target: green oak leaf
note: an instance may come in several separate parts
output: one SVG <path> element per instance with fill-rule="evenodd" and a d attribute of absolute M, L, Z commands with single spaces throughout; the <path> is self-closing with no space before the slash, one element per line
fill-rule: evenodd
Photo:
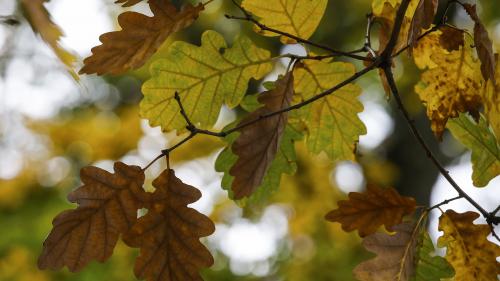
<path fill-rule="evenodd" d="M 312 152 L 317 154 L 323 151 L 334 161 L 355 160 L 355 149 L 360 135 L 366 134 L 366 128 L 357 115 L 363 110 L 363 106 L 357 97 L 361 94 L 361 88 L 353 84 L 349 84 L 335 92 L 298 110 L 293 116 L 299 116 L 303 124 L 307 124 L 308 135 L 306 139 L 308 149 Z M 333 87 L 355 74 L 355 67 L 352 63 L 324 61 L 307 61 L 294 69 L 296 99 L 305 100 Z"/>
<path fill-rule="evenodd" d="M 500 174 L 500 145 L 492 131 L 491 131 L 485 118 L 482 116 L 477 124 L 464 114 L 461 114 L 460 116 L 449 121 L 447 126 L 455 138 L 472 151 L 471 162 L 472 160 L 473 170 L 472 176 L 473 184 L 477 187 L 483 187 L 487 185 L 489 181 Z"/>
<path fill-rule="evenodd" d="M 412 281 L 439 281 L 443 278 L 450 278 L 454 276 L 455 272 L 452 266 L 447 262 L 445 258 L 435 255 L 435 249 L 432 241 L 428 233 L 424 229 L 420 235 L 419 247 L 417 251 L 416 264 L 415 275 Z"/>
<path fill-rule="evenodd" d="M 184 130 L 186 125 L 180 113 L 178 105 L 174 99 L 175 91 L 179 94 L 187 114 L 193 123 L 200 128 L 210 128 L 216 122 L 221 106 L 225 103 L 231 108 L 237 106 L 243 98 L 248 86 L 248 82 L 251 78 L 259 79 L 272 70 L 272 65 L 269 51 L 256 47 L 251 40 L 243 36 L 238 37 L 232 47 L 228 47 L 222 35 L 210 30 L 203 33 L 200 47 L 181 41 L 177 41 L 170 45 L 167 51 L 166 58 L 155 61 L 151 67 L 151 79 L 145 82 L 142 88 L 144 98 L 140 105 L 141 116 L 148 119 L 151 126 L 160 126 L 165 132 L 177 129 Z"/>
<path fill-rule="evenodd" d="M 278 190 L 281 180 L 281 175 L 285 173 L 291 175 L 295 173 L 297 169 L 295 148 L 294 143 L 302 139 L 302 134 L 291 125 L 287 125 L 284 132 L 281 140 L 280 147 L 273 161 L 269 167 L 267 172 L 263 179 L 261 184 L 251 196 L 237 201 L 240 205 L 264 203 L 274 192 Z M 232 144 L 238 136 L 237 132 L 227 136 L 225 140 L 228 144 L 226 148 L 222 150 L 217 159 L 215 165 L 216 171 L 224 173 L 222 180 L 222 187 L 229 192 L 229 198 L 234 198 L 231 187 L 234 177 L 229 174 L 229 171 L 236 162 L 238 158 L 231 150 Z M 242 107 L 249 112 L 253 111 L 262 105 L 257 100 L 258 95 L 252 95 L 246 97 L 242 103 Z M 238 124 L 238 120 L 227 126 L 225 130 L 230 129 Z"/>

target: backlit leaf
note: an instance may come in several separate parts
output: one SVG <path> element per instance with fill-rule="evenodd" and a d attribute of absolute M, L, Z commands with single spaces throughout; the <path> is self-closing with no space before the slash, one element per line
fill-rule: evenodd
<path fill-rule="evenodd" d="M 487 185 L 489 181 L 500 174 L 500 144 L 493 133 L 482 115 L 478 124 L 469 119 L 465 114 L 461 114 L 458 118 L 453 119 L 448 122 L 448 127 L 455 138 L 472 151 L 471 162 L 472 160 L 473 170 L 472 178 L 474 186 L 482 187 Z"/>
<path fill-rule="evenodd" d="M 73 69 L 73 64 L 75 61 L 74 55 L 70 53 L 59 45 L 59 40 L 63 35 L 61 30 L 51 19 L 49 14 L 44 5 L 49 0 L 21 0 L 20 2 L 25 13 L 28 21 L 35 32 L 40 34 L 41 38 L 48 44 L 75 80 L 78 80 L 78 76 Z"/>
<path fill-rule="evenodd" d="M 359 265 L 354 269 L 354 273 L 357 279 L 363 281 L 441 281 L 441 278 L 453 277 L 454 273 L 453 269 L 444 258 L 435 255 L 434 247 L 428 234 L 425 230 L 425 219 L 421 219 L 420 223 L 416 224 L 409 222 L 394 226 L 395 234 L 377 233 L 370 235 L 363 240 L 363 244 L 368 250 L 377 254 L 376 257 Z"/>
<path fill-rule="evenodd" d="M 475 24 L 474 27 L 474 44 L 477 51 L 478 56 L 481 62 L 481 72 L 485 80 L 491 79 L 495 85 L 496 84 L 495 77 L 495 61 L 493 53 L 492 41 L 489 37 L 486 29 L 479 18 L 476 11 L 476 5 L 464 4 L 464 6 L 467 12 L 473 20 Z"/>
<path fill-rule="evenodd" d="M 92 55 L 84 60 L 85 66 L 80 70 L 80 74 L 86 73 L 88 74 L 97 73 L 98 75 L 107 74 L 120 74 L 129 70 L 138 68 L 144 64 L 156 51 L 169 35 L 186 27 L 192 24 L 199 14 L 205 7 L 201 4 L 194 6 L 187 4 L 179 12 L 176 8 L 169 0 L 151 0 L 148 2 L 154 17 L 149 17 L 136 12 L 125 12 L 118 17 L 118 21 L 122 29 L 121 31 L 109 32 L 100 36 L 101 45 L 93 48 Z M 124 4 L 131 4 L 130 1 Z"/>
<path fill-rule="evenodd" d="M 103 262 L 111 256 L 119 235 L 127 231 L 137 221 L 137 209 L 142 208 L 142 202 L 150 198 L 143 190 L 144 174 L 140 167 L 131 166 L 118 162 L 114 164 L 115 175 L 96 167 L 86 167 L 81 170 L 81 178 L 83 185 L 68 195 L 69 201 L 80 204 L 77 209 L 67 210 L 59 214 L 53 221 L 53 228 L 44 243 L 43 251 L 38 260 L 38 264 L 41 269 L 49 268 L 56 269 L 66 266 L 73 272 L 81 270 L 91 259 Z"/>
<path fill-rule="evenodd" d="M 221 106 L 225 102 L 231 109 L 240 103 L 247 89 L 248 82 L 251 78 L 259 79 L 272 70 L 269 51 L 258 48 L 247 37 L 241 36 L 237 38 L 232 48 L 228 48 L 222 36 L 214 31 L 206 31 L 202 36 L 202 43 L 200 47 L 183 42 L 174 42 L 169 48 L 165 58 L 153 63 L 151 68 L 152 78 L 143 84 L 143 90 L 144 98 L 141 103 L 141 115 L 149 120 L 151 126 L 161 126 L 164 131 L 170 131 L 176 129 L 184 129 L 186 125 L 184 120 L 180 114 L 178 105 L 174 99 L 175 92 L 179 93 L 184 107 L 191 121 L 203 128 L 211 127 L 217 119 Z"/>
<path fill-rule="evenodd" d="M 409 281 L 414 276 L 415 272 L 416 247 L 418 240 L 418 226 L 416 227 L 414 223 L 407 222 L 396 226 L 392 229 L 396 232 L 393 236 L 385 233 L 375 233 L 363 239 L 362 243 L 365 248 L 370 251 L 378 255 L 374 258 L 358 265 L 353 271 L 356 278 L 361 281 Z"/>
<path fill-rule="evenodd" d="M 421 77 L 421 81 L 415 86 L 415 90 L 418 95 L 427 108 L 427 115 L 431 122 L 431 127 L 435 135 L 440 139 L 449 118 L 454 118 L 463 112 L 468 112 L 478 117 L 478 111 L 482 105 L 481 90 L 483 86 L 483 81 L 479 69 L 479 63 L 474 59 L 470 48 L 466 45 L 457 51 L 453 51 L 449 54 L 443 53 L 436 53 L 430 57 L 437 66 L 424 72 Z"/>
<path fill-rule="evenodd" d="M 266 26 L 272 28 L 297 36 L 304 39 L 308 39 L 313 34 L 320 22 L 325 11 L 328 1 L 326 0 L 290 0 L 286 1 L 276 0 L 245 0 L 241 3 L 243 8 L 260 18 L 259 21 Z M 294 43 L 294 41 L 282 36 L 281 41 L 284 43 Z M 262 33 L 267 36 L 277 36 L 275 33 L 267 32 Z"/>
<path fill-rule="evenodd" d="M 464 31 L 457 28 L 455 28 L 448 26 L 444 26 L 440 28 L 441 34 L 439 38 L 439 41 L 442 47 L 448 51 L 451 51 L 458 50 L 465 44 L 464 35 Z"/>
<path fill-rule="evenodd" d="M 411 214 L 415 211 L 416 203 L 414 199 L 409 197 L 404 197 L 400 195 L 392 188 L 380 188 L 369 184 L 366 191 L 362 193 L 354 192 L 349 192 L 349 200 L 343 200 L 338 202 L 338 209 L 332 210 L 326 215 L 326 219 L 332 222 L 340 222 L 343 230 L 349 232 L 357 229 L 360 236 L 364 237 L 373 233 L 383 224 L 389 231 L 393 231 L 393 226 L 401 223 L 404 216 Z"/>
<path fill-rule="evenodd" d="M 317 154 L 323 151 L 334 161 L 355 160 L 355 149 L 360 135 L 366 134 L 366 128 L 357 115 L 364 109 L 358 98 L 362 90 L 352 83 L 329 95 L 299 110 L 297 115 L 308 126 L 308 134 L 306 139 L 307 145 L 310 151 Z M 351 63 L 326 61 L 306 61 L 301 65 L 294 68 L 296 98 L 302 100 L 310 98 L 340 83 L 355 73 L 355 68 Z"/>
<path fill-rule="evenodd" d="M 487 240 L 490 230 L 489 226 L 484 224 L 477 225 L 472 222 L 481 215 L 473 212 L 457 213 L 451 209 L 442 214 L 439 220 L 439 230 L 445 232 L 438 240 L 438 247 L 447 247 L 445 259 L 454 267 L 456 273 L 454 281 L 490 281 L 497 280 L 497 274 L 500 274 L 500 266 L 496 259 L 500 254 L 500 247 L 497 245 Z"/>
<path fill-rule="evenodd" d="M 215 231 L 214 223 L 207 217 L 186 205 L 196 202 L 201 196 L 201 192 L 195 188 L 184 183 L 177 178 L 173 170 L 168 169 L 164 171 L 153 181 L 153 185 L 156 189 L 153 195 L 154 200 L 147 214 L 137 220 L 138 221 L 124 237 L 124 241 L 130 246 L 140 248 L 140 254 L 137 259 L 134 268 L 134 272 L 137 278 L 145 279 L 149 281 L 172 281 L 176 280 L 191 281 L 202 281 L 199 272 L 200 268 L 211 266 L 214 261 L 212 255 L 198 239 L 211 234 Z"/>
<path fill-rule="evenodd" d="M 281 141 L 288 119 L 288 113 L 284 112 L 262 120 L 238 130 L 239 135 L 231 146 L 233 153 L 239 157 L 236 163 L 231 167 L 230 172 L 234 179 L 232 183 L 232 189 L 235 199 L 239 199 L 250 196 L 262 182 L 264 177 L 280 148 Z M 259 96 L 258 101 L 264 105 L 244 118 L 238 125 L 243 125 L 257 119 L 261 116 L 285 108 L 289 107 L 294 93 L 293 86 L 294 81 L 292 73 L 288 72 L 284 77 L 276 81 L 274 89 L 264 92 Z"/>

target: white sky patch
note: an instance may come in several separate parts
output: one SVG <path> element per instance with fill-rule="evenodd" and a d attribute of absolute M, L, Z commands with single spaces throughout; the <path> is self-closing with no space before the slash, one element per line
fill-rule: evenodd
<path fill-rule="evenodd" d="M 365 184 L 365 180 L 363 174 L 362 168 L 356 163 L 348 161 L 345 161 L 338 164 L 333 171 L 332 175 L 332 179 L 334 181 L 334 185 L 338 187 L 342 191 L 345 193 L 354 192 L 359 192 L 363 190 Z"/>
<path fill-rule="evenodd" d="M 301 56 L 306 56 L 307 52 L 304 47 L 300 44 L 289 44 L 285 45 L 281 48 L 280 55 L 289 54 Z M 290 58 L 280 58 L 280 61 L 282 65 L 286 68 L 290 62 Z"/>
<path fill-rule="evenodd" d="M 470 162 L 470 154 L 466 154 L 460 158 L 459 163 L 446 167 L 452 177 L 463 190 L 486 210 L 491 211 L 497 207 L 500 201 L 500 193 L 497 191 L 500 186 L 500 177 L 491 180 L 486 188 L 478 188 L 473 186 L 471 177 L 472 173 L 472 166 Z M 439 203 L 443 201 L 457 196 L 458 194 L 443 176 L 439 176 L 433 188 L 430 201 L 431 206 Z M 452 209 L 460 213 L 468 211 L 478 212 L 466 199 L 459 199 L 441 207 L 443 211 Z M 441 213 L 438 209 L 431 212 L 430 221 L 430 232 L 435 242 L 440 235 L 437 230 L 438 223 L 438 219 Z M 481 217 L 474 222 L 477 223 L 485 223 L 485 219 Z M 500 228 L 498 225 L 496 228 L 497 233 L 500 232 Z"/>
<path fill-rule="evenodd" d="M 103 33 L 113 31 L 114 27 L 104 1 L 98 0 L 53 0 L 48 3 L 47 7 L 53 18 L 54 22 L 60 26 L 65 34 L 61 41 L 63 45 L 77 52 L 80 56 L 85 57 L 89 55 L 92 47 L 100 45 L 99 36 Z"/>
<path fill-rule="evenodd" d="M 363 100 L 364 111 L 359 114 L 360 118 L 367 128 L 367 134 L 360 136 L 359 145 L 363 148 L 371 150 L 377 147 L 393 132 L 394 128 L 394 122 L 391 117 L 387 112 L 385 108 L 379 104 L 375 102 L 367 100 Z"/>

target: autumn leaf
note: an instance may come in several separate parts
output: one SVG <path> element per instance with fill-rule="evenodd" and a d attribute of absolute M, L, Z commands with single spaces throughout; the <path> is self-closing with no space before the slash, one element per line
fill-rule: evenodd
<path fill-rule="evenodd" d="M 278 1 L 254 0 L 244 0 L 241 5 L 246 10 L 259 17 L 259 22 L 268 27 L 273 28 L 304 39 L 308 39 L 313 34 L 320 22 L 325 11 L 328 1 L 326 0 L 300 0 Z M 282 35 L 281 40 L 284 43 L 295 43 L 295 41 Z M 264 31 L 263 34 L 267 36 L 278 36 L 274 33 Z M 257 31 L 260 28 L 256 27 Z"/>
<path fill-rule="evenodd" d="M 447 123 L 448 119 L 458 117 L 459 113 L 468 112 L 474 116 L 478 116 L 478 112 L 482 104 L 481 90 L 483 86 L 483 81 L 479 71 L 479 63 L 473 58 L 471 49 L 466 45 L 458 51 L 453 51 L 449 54 L 443 53 L 436 53 L 430 57 L 437 66 L 424 72 L 421 77 L 421 81 L 415 86 L 415 90 L 418 95 L 427 108 L 427 115 L 431 122 L 431 127 L 435 135 L 440 139 Z"/>
<path fill-rule="evenodd" d="M 81 170 L 81 178 L 83 185 L 68 195 L 68 201 L 80 204 L 77 209 L 67 210 L 58 215 L 53 221 L 53 228 L 44 243 L 44 247 L 38 261 L 38 266 L 42 269 L 58 269 L 66 265 L 73 272 L 80 271 L 91 259 L 103 262 L 111 256 L 119 235 L 127 231 L 137 221 L 137 209 L 141 208 L 143 200 L 149 200 L 149 196 L 143 190 L 144 174 L 140 167 L 131 166 L 118 162 L 114 164 L 115 175 L 96 167 L 86 167 Z"/>
<path fill-rule="evenodd" d="M 232 48 L 228 48 L 223 37 L 218 33 L 210 30 L 203 33 L 200 47 L 183 42 L 174 42 L 169 48 L 165 58 L 154 62 L 151 67 L 152 78 L 143 84 L 143 89 L 144 98 L 140 105 L 142 117 L 147 118 L 151 126 L 161 126 L 164 131 L 170 131 L 176 129 L 185 130 L 186 123 L 180 114 L 178 105 L 174 99 L 174 94 L 178 92 L 190 120 L 201 128 L 211 127 L 217 119 L 221 107 L 225 102 L 231 109 L 240 103 L 247 89 L 248 82 L 251 78 L 259 79 L 272 70 L 269 51 L 261 49 L 255 46 L 250 39 L 242 35 L 237 38 Z"/>
<path fill-rule="evenodd" d="M 379 2 L 382 4 L 381 8 L 377 7 L 381 12 L 374 12 L 375 17 L 374 20 L 376 22 L 380 25 L 379 38 L 379 49 L 378 53 L 381 53 L 386 47 L 390 39 L 394 27 L 397 11 L 399 8 L 401 0 L 396 0 L 397 5 L 394 6 L 392 0 L 388 1 Z M 414 0 L 409 3 L 406 13 L 401 24 L 399 35 L 393 51 L 393 54 L 397 52 L 408 44 L 408 39 L 410 35 L 411 29 L 411 25 L 413 16 L 417 8 L 419 2 Z"/>
<path fill-rule="evenodd" d="M 144 0 L 116 0 L 115 3 L 120 4 L 124 7 L 127 7 L 132 6 Z"/>
<path fill-rule="evenodd" d="M 439 38 L 439 42 L 442 47 L 448 51 L 452 52 L 450 51 L 458 50 L 465 44 L 464 35 L 464 31 L 460 29 L 449 26 L 442 26 L 444 27 L 440 27 L 441 34 Z"/>
<path fill-rule="evenodd" d="M 415 45 L 412 51 L 412 56 L 414 61 L 416 65 L 419 69 L 434 68 L 439 67 L 433 60 L 433 59 L 450 53 L 442 46 L 441 41 L 441 37 L 444 33 L 442 31 L 438 30 L 427 35 L 419 40 Z"/>
<path fill-rule="evenodd" d="M 61 30 L 51 19 L 49 14 L 44 5 L 49 0 L 21 0 L 20 2 L 27 19 L 34 31 L 39 34 L 44 41 L 48 44 L 75 80 L 78 80 L 78 76 L 73 68 L 73 64 L 75 61 L 75 56 L 63 48 L 59 45 L 59 41 L 63 34 Z"/>
<path fill-rule="evenodd" d="M 390 7 L 395 8 L 400 4 L 401 0 L 373 0 L 372 3 L 372 11 L 375 16 L 379 16 L 383 13 L 384 7 L 384 6 L 388 5 Z"/>
<path fill-rule="evenodd" d="M 452 277 L 454 272 L 450 265 L 441 256 L 432 256 L 434 253 L 434 248 L 428 234 L 425 230 L 425 225 L 421 222 L 426 220 L 421 220 L 417 224 L 409 222 L 398 225 L 393 228 L 397 232 L 393 235 L 385 233 L 375 233 L 363 239 L 363 246 L 368 250 L 376 254 L 376 257 L 357 266 L 353 272 L 356 278 L 361 281 L 440 281 L 441 278 Z"/>
<path fill-rule="evenodd" d="M 153 185 L 156 189 L 153 195 L 154 200 L 147 214 L 139 218 L 137 222 L 123 238 L 129 246 L 140 248 L 140 254 L 136 260 L 134 270 L 136 277 L 150 281 L 158 281 L 191 280 L 202 281 L 198 271 L 203 267 L 210 267 L 214 261 L 212 255 L 198 239 L 211 234 L 215 231 L 214 223 L 207 217 L 186 205 L 196 202 L 201 196 L 201 192 L 195 188 L 184 183 L 177 178 L 173 170 L 169 169 L 164 171 L 153 181 Z"/>
<path fill-rule="evenodd" d="M 308 134 L 306 138 L 307 146 L 311 152 L 318 154 L 323 151 L 334 161 L 355 160 L 354 152 L 360 135 L 366 134 L 366 128 L 357 115 L 364 109 L 358 98 L 362 90 L 354 84 L 349 84 L 329 95 L 297 111 L 297 116 L 308 126 Z M 326 61 L 306 61 L 294 69 L 296 99 L 305 100 L 335 86 L 355 73 L 355 67 L 350 63 Z"/>
<path fill-rule="evenodd" d="M 437 11 L 438 5 L 438 0 L 419 0 L 419 2 L 416 9 L 410 25 L 410 29 L 408 37 L 408 44 L 413 47 L 417 40 L 417 39 L 421 34 L 423 30 L 430 28 L 434 20 L 435 15 Z"/>
<path fill-rule="evenodd" d="M 497 140 L 500 140 L 500 85 L 493 84 L 493 81 L 488 81 L 485 88 L 483 93 L 484 113 L 489 124 L 492 128 Z M 495 54 L 496 69 L 495 73 L 496 81 L 500 81 L 500 73 L 499 54 Z"/>
<path fill-rule="evenodd" d="M 497 279 L 497 274 L 500 274 L 500 267 L 496 259 L 500 254 L 500 247 L 497 245 L 487 240 L 490 230 L 489 226 L 484 224 L 477 225 L 472 222 L 481 215 L 473 212 L 457 213 L 452 210 L 448 210 L 439 217 L 439 230 L 445 232 L 438 240 L 438 247 L 447 247 L 446 256 L 447 261 L 453 266 L 456 272 L 455 281 L 491 281 Z"/>
<path fill-rule="evenodd" d="M 288 113 L 284 112 L 259 121 L 244 127 L 238 131 L 240 134 L 232 144 L 232 152 L 239 158 L 232 167 L 229 172 L 234 178 L 232 185 L 232 189 L 235 199 L 239 199 L 250 196 L 262 182 L 264 177 L 276 155 L 280 147 L 281 140 L 288 120 Z M 258 101 L 264 106 L 251 113 L 242 120 L 237 126 L 241 126 L 257 120 L 260 116 L 274 112 L 290 106 L 291 101 L 293 94 L 293 74 L 290 72 L 276 81 L 274 89 L 265 92 L 260 95 Z"/>
<path fill-rule="evenodd" d="M 143 65 L 157 50 L 169 35 L 182 29 L 192 24 L 204 8 L 202 4 L 195 6 L 187 4 L 179 12 L 176 8 L 169 0 L 149 0 L 149 5 L 153 13 L 153 17 L 149 17 L 139 13 L 133 12 L 125 12 L 118 17 L 118 21 L 123 30 L 102 34 L 99 39 L 103 44 L 92 49 L 92 55 L 84 60 L 85 66 L 80 70 L 80 74 L 88 74 L 97 73 L 98 75 L 107 74 L 120 74 L 132 69 L 135 69 Z M 129 5 L 136 2 L 128 1 L 124 4 Z"/>
<path fill-rule="evenodd" d="M 494 134 L 493 134 L 483 116 L 481 116 L 477 124 L 468 118 L 465 114 L 461 114 L 458 118 L 453 119 L 448 122 L 448 127 L 455 138 L 472 151 L 471 159 L 473 167 L 472 179 L 475 186 L 480 187 L 486 186 L 490 180 L 494 178 L 500 174 L 500 145 Z"/>
<path fill-rule="evenodd" d="M 349 232 L 357 229 L 360 236 L 364 237 L 373 233 L 384 224 L 387 230 L 392 231 L 394 226 L 402 222 L 403 217 L 413 213 L 416 207 L 416 203 L 414 199 L 409 197 L 404 197 L 398 194 L 397 191 L 391 188 L 380 188 L 369 184 L 366 191 L 362 193 L 354 192 L 349 192 L 349 200 L 343 200 L 338 202 L 338 209 L 333 210 L 328 213 L 325 218 L 332 222 L 340 222 L 343 230 Z"/>
<path fill-rule="evenodd" d="M 492 41 L 489 37 L 486 29 L 479 18 L 476 11 L 476 5 L 464 4 L 463 6 L 474 22 L 474 44 L 477 51 L 478 56 L 481 62 L 481 72 L 485 80 L 491 79 L 495 85 L 496 84 L 495 73 L 495 61 L 493 53 Z"/>

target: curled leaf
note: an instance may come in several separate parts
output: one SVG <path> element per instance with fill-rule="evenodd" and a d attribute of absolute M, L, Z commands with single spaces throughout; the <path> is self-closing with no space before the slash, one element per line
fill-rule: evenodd
<path fill-rule="evenodd" d="M 438 5 L 438 0 L 419 0 L 419 4 L 418 4 L 413 17 L 410 25 L 410 29 L 408 37 L 408 44 L 413 47 L 423 30 L 430 28 L 434 20 L 437 11 Z"/>
<path fill-rule="evenodd" d="M 453 51 L 458 50 L 465 44 L 464 35 L 464 31 L 460 29 L 451 27 L 449 26 L 444 26 L 440 28 L 441 34 L 439 38 L 440 45 L 445 49 L 448 51 Z"/>
<path fill-rule="evenodd" d="M 397 191 L 391 188 L 380 188 L 369 184 L 366 191 L 362 193 L 354 192 L 349 193 L 349 200 L 338 201 L 338 209 L 332 210 L 326 215 L 326 219 L 332 222 L 340 222 L 343 230 L 349 232 L 357 229 L 360 236 L 364 237 L 375 232 L 380 226 L 384 225 L 391 232 L 394 226 L 402 222 L 403 217 L 413 213 L 416 207 L 416 203 L 414 199 L 409 197 L 404 197 L 398 194 Z"/>
<path fill-rule="evenodd" d="M 148 194 L 143 191 L 144 174 L 140 167 L 131 166 L 118 162 L 114 164 L 115 175 L 96 167 L 86 167 L 81 170 L 81 178 L 83 185 L 68 195 L 68 200 L 79 204 L 77 209 L 64 211 L 53 220 L 53 228 L 44 243 L 44 247 L 38 261 L 38 266 L 43 269 L 47 268 L 56 269 L 66 266 L 73 272 L 80 271 L 91 259 L 103 262 L 111 256 L 119 235 L 127 231 L 137 221 L 137 209 L 141 208 L 143 200 L 149 200 Z"/>
<path fill-rule="evenodd" d="M 98 75 L 107 74 L 120 74 L 132 69 L 135 69 L 143 65 L 157 50 L 169 35 L 182 29 L 192 24 L 204 8 L 202 4 L 195 6 L 188 4 L 183 7 L 180 11 L 168 0 L 149 0 L 149 5 L 153 13 L 153 17 L 149 17 L 139 13 L 133 12 L 125 12 L 118 17 L 118 21 L 123 30 L 103 34 L 99 38 L 103 45 L 92 48 L 92 55 L 84 60 L 85 66 L 80 70 L 80 74 L 88 74 L 97 73 Z M 125 3 L 127 5 L 131 4 L 130 1 Z"/>
<path fill-rule="evenodd" d="M 198 271 L 203 267 L 210 267 L 214 262 L 211 254 L 198 239 L 211 234 L 215 231 L 214 223 L 207 217 L 186 205 L 196 202 L 201 196 L 201 192 L 195 188 L 184 183 L 177 178 L 173 170 L 168 169 L 164 171 L 153 181 L 153 185 L 156 189 L 152 195 L 154 199 L 147 214 L 139 218 L 137 222 L 123 238 L 127 245 L 140 248 L 140 254 L 136 260 L 134 270 L 136 277 L 150 281 L 174 281 L 178 280 L 189 281 L 202 281 Z"/>

